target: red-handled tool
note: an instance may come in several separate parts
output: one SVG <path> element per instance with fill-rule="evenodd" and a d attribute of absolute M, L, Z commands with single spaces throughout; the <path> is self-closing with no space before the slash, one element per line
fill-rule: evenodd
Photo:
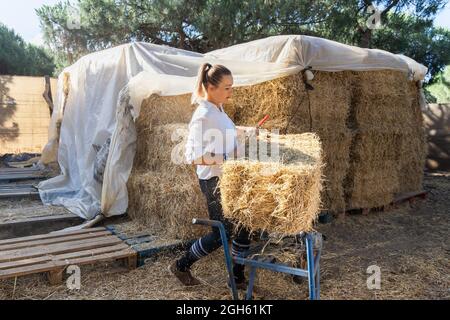
<path fill-rule="evenodd" d="M 266 121 L 269 119 L 269 115 L 265 115 L 263 119 L 258 122 L 257 127 L 258 128 L 260 128 L 264 123 Z"/>

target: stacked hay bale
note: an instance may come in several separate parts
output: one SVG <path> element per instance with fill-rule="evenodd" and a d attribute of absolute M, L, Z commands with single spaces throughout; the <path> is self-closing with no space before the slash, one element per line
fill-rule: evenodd
<path fill-rule="evenodd" d="M 296 234 L 302 231 L 311 231 L 315 220 L 320 210 L 320 200 L 322 165 L 321 158 L 321 145 L 317 135 L 309 133 L 294 135 L 280 135 L 260 136 L 258 140 L 264 140 L 268 143 L 276 144 L 279 148 L 279 157 L 270 157 L 258 160 L 238 159 L 225 162 L 223 166 L 223 174 L 220 184 L 224 216 L 252 231 L 261 230 L 282 235 L 289 235 Z"/>
<path fill-rule="evenodd" d="M 164 97 L 153 95 L 143 102 L 140 115 L 137 120 L 136 125 L 138 140 L 133 169 L 127 184 L 129 197 L 128 213 L 131 218 L 136 219 L 147 226 L 151 232 L 165 238 L 186 240 L 205 234 L 205 228 L 192 226 L 192 218 L 207 218 L 207 212 L 204 197 L 200 190 L 194 167 L 183 163 L 185 141 L 188 129 L 187 125 L 193 111 L 190 101 L 191 95 L 187 95 Z"/>
<path fill-rule="evenodd" d="M 409 108 L 408 113 L 410 117 L 409 122 L 409 126 L 405 126 L 402 137 L 401 151 L 401 155 L 399 163 L 399 187 L 397 191 L 399 193 L 418 191 L 422 190 L 423 175 L 422 173 L 425 165 L 427 153 L 427 142 L 425 129 L 422 112 L 420 104 L 420 99 L 419 90 L 416 83 L 412 82 L 408 82 L 407 87 L 408 96 L 410 100 L 408 106 Z"/>
<path fill-rule="evenodd" d="M 298 134 L 313 131 L 319 136 L 322 144 L 322 156 L 324 180 L 321 193 L 322 209 L 339 212 L 349 208 L 371 208 L 388 204 L 398 192 L 416 191 L 421 189 L 422 171 L 425 159 L 425 140 L 419 103 L 418 90 L 415 83 L 409 81 L 404 73 L 396 71 L 344 72 L 324 72 L 314 71 L 314 78 L 310 83 L 314 89 L 307 90 L 301 73 L 268 81 L 256 85 L 235 88 L 232 101 L 225 105 L 225 110 L 237 125 L 253 126 L 267 114 L 271 117 L 263 126 L 268 129 L 279 129 L 281 134 Z M 141 114 L 137 121 L 138 145 L 132 174 L 128 182 L 130 200 L 129 213 L 131 217 L 139 218 L 156 232 L 175 238 L 187 239 L 203 234 L 207 230 L 190 225 L 192 217 L 207 217 L 205 202 L 198 185 L 194 167 L 173 164 L 170 160 L 171 149 L 176 145 L 183 146 L 181 140 L 173 142 L 170 138 L 176 123 L 184 124 L 185 130 L 195 107 L 190 104 L 190 94 L 168 97 L 153 96 L 143 102 Z"/>
<path fill-rule="evenodd" d="M 420 190 L 425 152 L 424 137 L 418 97 L 418 90 L 414 82 L 409 81 L 405 72 L 385 70 L 381 71 L 351 72 L 314 72 L 314 78 L 310 83 L 314 89 L 306 90 L 301 72 L 296 75 L 281 78 L 251 86 L 236 89 L 233 101 L 224 107 L 238 125 L 254 126 L 266 113 L 272 118 L 264 126 L 269 129 L 279 128 L 281 133 L 293 133 L 314 132 L 318 134 L 322 142 L 325 180 L 322 195 L 323 209 L 339 212 L 349 208 L 369 208 L 382 206 L 392 202 L 395 193 Z"/>
<path fill-rule="evenodd" d="M 323 208 L 335 212 L 342 212 L 345 208 L 344 181 L 349 168 L 350 156 L 350 147 L 352 139 L 352 131 L 348 128 L 347 123 L 349 113 L 351 94 L 352 76 L 350 72 L 327 73 L 328 72 L 316 72 L 312 84 L 315 89 L 309 92 L 309 100 L 312 118 L 312 122 L 311 131 L 316 132 L 319 136 L 321 140 L 323 148 L 323 156 L 325 165 L 324 172 L 325 180 L 322 195 Z"/>
<path fill-rule="evenodd" d="M 399 186 L 398 175 L 398 163 L 400 156 L 400 147 L 402 131 L 402 124 L 408 123 L 408 99 L 406 89 L 407 75 L 401 72 L 391 71 L 372 71 L 370 72 L 355 72 L 353 82 L 353 92 L 351 113 L 348 122 L 355 134 L 351 149 L 351 156 L 350 167 L 345 184 L 347 203 L 348 208 L 369 208 L 381 206 L 391 202 Z"/>
<path fill-rule="evenodd" d="M 342 211 L 345 207 L 344 189 L 343 184 L 349 165 L 349 150 L 352 137 L 351 132 L 346 123 L 349 112 L 351 93 L 351 72 L 332 73 L 326 72 L 315 72 L 315 76 L 311 84 L 315 88 L 311 91 L 305 89 L 302 73 L 265 82 L 252 86 L 236 88 L 234 93 L 232 101 L 225 106 L 225 110 L 235 122 L 240 125 L 253 126 L 267 114 L 271 117 L 263 126 L 268 129 L 280 129 L 280 133 L 292 133 L 315 132 L 319 135 L 323 146 L 324 176 L 323 188 L 321 196 L 324 208 L 335 211 Z"/>
<path fill-rule="evenodd" d="M 269 130 L 274 129 L 279 129 L 281 133 L 289 133 L 303 131 L 307 131 L 310 125 L 309 114 L 305 101 L 307 100 L 307 93 L 304 86 L 302 75 L 303 74 L 299 73 L 294 75 L 280 78 L 254 85 L 234 88 L 232 99 L 224 105 L 224 109 L 237 125 L 254 127 L 267 114 L 271 117 L 264 124 L 264 128 Z"/>
<path fill-rule="evenodd" d="M 411 159 L 423 158 L 424 152 L 420 148 L 420 137 L 421 124 L 415 117 L 412 105 L 412 95 L 417 95 L 417 90 L 413 93 L 407 88 L 411 83 L 404 72 L 387 71 L 354 72 L 354 80 L 351 112 L 348 122 L 353 129 L 355 134 L 351 149 L 351 155 L 350 168 L 345 183 L 347 203 L 348 208 L 369 208 L 378 207 L 388 204 L 393 200 L 396 193 L 404 190 L 405 175 L 409 175 L 412 180 L 421 179 L 423 166 Z M 421 189 L 420 183 L 416 183 L 413 187 L 416 191 Z M 409 168 L 408 172 L 405 168 Z"/>

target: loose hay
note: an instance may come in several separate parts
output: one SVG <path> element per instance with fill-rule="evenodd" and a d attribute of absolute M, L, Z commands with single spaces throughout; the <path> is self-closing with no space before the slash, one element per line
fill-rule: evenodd
<path fill-rule="evenodd" d="M 304 231 L 311 231 L 320 209 L 320 199 L 322 166 L 320 141 L 315 134 L 307 133 L 299 135 L 271 135 L 270 140 L 279 145 L 280 153 L 280 161 L 274 161 L 270 159 L 260 161 L 241 159 L 227 161 L 223 166 L 223 175 L 220 182 L 223 209 L 225 217 L 230 219 L 252 231 L 256 230 L 285 235 L 294 234 Z M 268 140 L 267 136 L 262 136 L 260 140 Z"/>

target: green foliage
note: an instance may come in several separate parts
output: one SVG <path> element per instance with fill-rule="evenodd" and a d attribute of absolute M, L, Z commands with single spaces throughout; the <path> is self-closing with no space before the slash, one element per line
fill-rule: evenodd
<path fill-rule="evenodd" d="M 372 43 L 374 47 L 379 48 L 395 53 L 401 53 L 412 58 L 428 67 L 430 77 L 437 75 L 446 65 L 450 63 L 450 30 L 446 29 L 433 27 L 433 23 L 431 20 L 418 18 L 405 14 L 399 14 L 391 17 L 385 25 L 373 35 Z M 435 79 L 429 79 L 431 83 Z"/>
<path fill-rule="evenodd" d="M 302 34 L 318 36 L 352 45 L 386 50 L 395 53 L 402 53 L 429 67 L 428 81 L 432 83 L 436 75 L 449 63 L 450 41 L 449 30 L 433 27 L 432 21 L 445 4 L 447 0 L 325 0 L 309 1 L 285 0 L 78 0 L 76 7 L 81 18 L 80 28 L 68 28 L 68 23 L 71 19 L 71 7 L 68 0 L 62 0 L 54 6 L 44 6 L 37 10 L 46 42 L 57 53 L 57 60 L 61 65 L 70 64 L 86 53 L 133 41 L 143 41 L 159 44 L 163 44 L 199 52 L 205 52 L 243 42 L 279 34 Z M 381 27 L 377 29 L 368 28 L 365 23 L 372 17 L 371 4 L 380 9 Z"/>
<path fill-rule="evenodd" d="M 442 103 L 450 103 L 450 64 L 444 70 L 444 71 L 437 76 L 435 82 L 425 88 L 425 92 L 427 95 L 427 99 L 429 102 Z"/>
<path fill-rule="evenodd" d="M 55 68 L 55 66 L 50 54 L 45 49 L 29 44 L 25 43 L 23 39 L 12 30 L 1 24 L 0 25 L 0 74 L 26 75 L 33 76 L 52 75 Z"/>

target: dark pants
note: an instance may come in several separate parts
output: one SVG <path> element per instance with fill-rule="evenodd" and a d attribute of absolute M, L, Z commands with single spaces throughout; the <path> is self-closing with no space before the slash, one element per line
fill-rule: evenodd
<path fill-rule="evenodd" d="M 222 246 L 219 228 L 213 227 L 210 233 L 199 239 L 195 242 L 182 258 L 178 260 L 178 266 L 180 270 L 184 271 L 190 268 L 193 263 L 205 256 L 214 251 Z M 219 177 L 214 177 L 207 180 L 199 180 L 201 191 L 206 196 L 209 218 L 212 220 L 217 220 L 223 223 L 227 232 L 228 239 L 233 234 L 234 226 L 230 221 L 224 218 L 220 198 L 220 190 L 218 187 Z M 247 230 L 241 227 L 236 233 L 232 243 L 232 255 L 236 256 L 245 252 L 250 247 L 250 236 Z M 244 266 L 242 265 L 234 265 L 234 273 L 237 279 L 243 278 Z"/>

